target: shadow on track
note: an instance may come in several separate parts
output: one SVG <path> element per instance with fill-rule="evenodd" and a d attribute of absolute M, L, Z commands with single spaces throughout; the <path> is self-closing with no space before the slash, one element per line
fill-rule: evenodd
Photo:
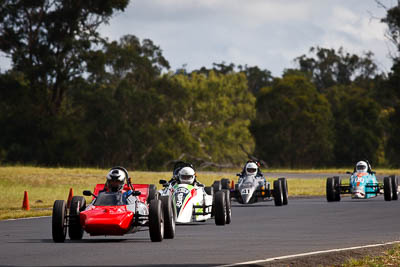
<path fill-rule="evenodd" d="M 217 266 L 222 264 L 220 263 L 215 263 L 211 264 L 189 264 L 191 265 L 185 264 L 161 264 L 141 265 L 130 265 L 132 264 L 124 265 L 117 265 L 122 267 L 127 266 L 149 267 L 164 267 L 183 266 L 189 266 L 200 267 Z M 47 267 L 76 267 L 76 265 L 51 265 Z M 1 267 L 21 267 L 26 265 L 1 265 Z M 113 267 L 116 265 L 102 265 L 102 267 Z M 78 266 L 85 267 L 91 267 L 94 265 L 80 265 Z"/>
<path fill-rule="evenodd" d="M 235 204 L 231 203 L 233 204 L 230 206 L 237 208 L 237 207 L 244 208 L 250 208 L 248 207 L 255 208 L 260 208 L 271 207 L 275 207 L 275 205 L 267 202 L 263 203 L 261 202 L 260 204 L 260 202 L 256 204 L 255 203 L 253 204 L 238 204 L 240 203 Z"/>
<path fill-rule="evenodd" d="M 211 263 L 209 264 L 189 264 L 191 265 L 185 264 L 163 264 L 135 265 L 127 264 L 129 265 L 117 265 L 122 267 L 127 266 L 149 267 L 163 267 L 182 266 L 186 266 L 203 267 L 214 266 L 223 265 L 220 263 Z M 76 265 L 50 265 L 47 267 L 76 267 Z M 0 265 L 3 267 L 22 267 L 26 265 L 24 265 Z M 116 265 L 100 265 L 103 267 L 113 267 Z M 94 265 L 80 265 L 78 266 L 85 267 L 91 267 Z"/>
<path fill-rule="evenodd" d="M 194 226 L 198 226 L 211 225 L 215 225 L 214 220 L 212 219 L 208 220 L 210 221 L 203 222 L 199 222 L 183 223 L 176 223 L 176 226 L 180 227 L 179 228 L 187 226 L 191 227 Z"/>
<path fill-rule="evenodd" d="M 62 244 L 83 243 L 121 243 L 119 242 L 136 243 L 151 242 L 150 238 L 143 238 L 123 239 L 111 239 L 107 238 L 97 239 L 85 239 L 85 238 L 81 240 L 72 240 L 66 239 L 65 242 L 61 243 L 56 243 L 51 239 L 28 239 L 24 241 L 11 241 L 7 243 L 47 243 Z"/>

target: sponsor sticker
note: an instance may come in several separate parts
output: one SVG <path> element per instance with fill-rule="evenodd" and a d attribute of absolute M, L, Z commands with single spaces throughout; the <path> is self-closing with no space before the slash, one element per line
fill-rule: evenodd
<path fill-rule="evenodd" d="M 187 194 L 189 193 L 189 189 L 188 189 L 184 187 L 178 187 L 175 191 L 176 193 L 180 193 Z"/>

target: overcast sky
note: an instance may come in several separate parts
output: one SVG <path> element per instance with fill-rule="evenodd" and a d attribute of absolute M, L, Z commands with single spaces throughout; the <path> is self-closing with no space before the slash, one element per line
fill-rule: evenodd
<path fill-rule="evenodd" d="M 132 34 L 141 39 L 149 38 L 162 49 L 163 54 L 170 63 L 172 71 L 185 65 L 188 70 L 198 69 L 203 66 L 212 67 L 212 63 L 230 63 L 260 67 L 271 71 L 274 76 L 281 76 L 283 69 L 294 67 L 294 58 L 307 53 L 312 46 L 337 49 L 341 46 L 348 52 L 360 55 L 367 51 L 373 52 L 375 61 L 383 71 L 390 71 L 391 61 L 388 55 L 390 50 L 394 51 L 393 47 L 384 36 L 386 25 L 378 20 L 386 14 L 384 9 L 378 6 L 374 0 L 132 0 L 124 13 L 117 14 L 108 25 L 101 28 L 101 34 L 114 41 L 126 34 Z M 396 0 L 380 0 L 389 7 L 396 4 Z M 4 71 L 5 61 L 1 56 L 0 65 Z"/>
<path fill-rule="evenodd" d="M 163 50 L 163 54 L 174 70 L 187 63 L 187 70 L 197 69 L 203 66 L 211 67 L 214 62 L 218 63 L 222 62 L 253 66 L 257 64 L 260 68 L 270 70 L 274 76 L 281 76 L 283 69 L 294 67 L 293 58 L 308 53 L 310 46 L 317 46 L 336 49 L 342 46 L 346 51 L 360 55 L 367 51 L 372 51 L 379 67 L 384 71 L 390 71 L 391 61 L 388 56 L 391 45 L 384 37 L 386 26 L 377 19 L 385 16 L 386 11 L 377 5 L 374 0 L 132 0 L 125 12 L 118 15 L 111 20 L 110 25 L 102 28 L 102 33 L 112 39 L 117 39 L 125 34 L 133 34 L 141 39 L 149 38 Z M 393 0 L 381 0 L 389 7 L 397 3 Z"/>

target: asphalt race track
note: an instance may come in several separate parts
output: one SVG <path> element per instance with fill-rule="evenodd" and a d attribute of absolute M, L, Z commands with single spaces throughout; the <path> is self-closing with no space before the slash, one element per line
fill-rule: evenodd
<path fill-rule="evenodd" d="M 158 243 L 151 243 L 147 230 L 135 234 L 119 237 L 91 237 L 85 234 L 82 241 L 73 242 L 68 240 L 64 243 L 53 243 L 51 236 L 51 217 L 31 219 L 0 221 L 0 266 L 96 266 L 169 265 L 214 265 L 234 263 L 321 250 L 357 246 L 400 240 L 400 201 L 385 202 L 382 195 L 370 200 L 353 200 L 347 197 L 336 203 L 327 203 L 324 198 L 309 198 L 289 199 L 289 206 L 275 207 L 271 201 L 245 206 L 233 202 L 233 222 L 226 226 L 216 226 L 212 220 L 202 223 L 177 226 L 176 238 Z"/>

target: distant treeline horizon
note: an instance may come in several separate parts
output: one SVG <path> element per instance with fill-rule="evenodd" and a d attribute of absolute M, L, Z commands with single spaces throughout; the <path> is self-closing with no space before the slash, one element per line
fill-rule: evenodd
<path fill-rule="evenodd" d="M 253 66 L 214 62 L 213 67 L 189 71 L 184 68 L 172 70 L 160 47 L 151 40 L 129 35 L 122 36 L 119 41 L 110 41 L 99 35 L 98 27 L 109 21 L 113 14 L 125 10 L 129 0 L 72 2 L 50 0 L 29 2 L 18 0 L 4 0 L 0 12 L 0 50 L 12 60 L 11 70 L 0 71 L 0 165 L 23 164 L 42 166 L 78 166 L 107 168 L 118 165 L 139 170 L 169 170 L 173 162 L 180 160 L 191 162 L 200 169 L 216 169 L 241 167 L 248 159 L 257 159 L 270 168 L 331 168 L 352 166 L 359 160 L 369 160 L 373 167 L 400 167 L 400 6 L 390 7 L 382 21 L 388 25 L 387 37 L 397 46 L 397 55 L 392 55 L 393 65 L 390 72 L 381 71 L 374 60 L 372 51 L 359 55 L 348 53 L 345 48 L 335 49 L 320 47 L 311 47 L 308 52 L 295 58 L 296 67 L 286 69 L 281 77 L 274 77 L 269 70 Z"/>

